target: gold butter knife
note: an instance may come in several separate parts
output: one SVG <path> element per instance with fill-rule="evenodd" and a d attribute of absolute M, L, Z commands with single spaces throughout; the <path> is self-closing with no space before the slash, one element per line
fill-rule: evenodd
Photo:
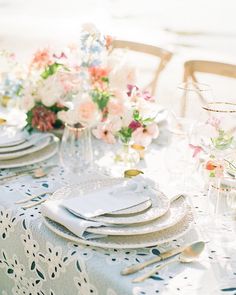
<path fill-rule="evenodd" d="M 180 253 L 185 249 L 186 249 L 186 245 L 182 247 L 176 248 L 160 254 L 160 255 L 153 258 L 142 263 L 140 263 L 127 267 L 121 271 L 121 275 L 127 275 L 135 273 L 140 270 L 141 270 L 147 266 L 166 259 L 176 255 Z"/>

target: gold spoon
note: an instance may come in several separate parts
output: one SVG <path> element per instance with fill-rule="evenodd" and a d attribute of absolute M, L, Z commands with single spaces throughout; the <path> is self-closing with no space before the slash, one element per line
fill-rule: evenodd
<path fill-rule="evenodd" d="M 142 282 L 154 274 L 161 269 L 170 264 L 175 262 L 188 263 L 192 262 L 197 259 L 204 249 L 205 245 L 205 242 L 201 241 L 197 242 L 196 242 L 186 247 L 181 253 L 178 257 L 177 259 L 174 259 L 156 267 L 149 271 L 143 275 L 136 278 L 131 281 L 134 283 Z"/>
<path fill-rule="evenodd" d="M 34 178 L 40 178 L 45 176 L 49 173 L 51 169 L 57 166 L 58 165 L 50 165 L 50 166 L 35 168 L 22 171 L 17 172 L 11 175 L 5 176 L 0 178 L 0 182 L 2 181 L 9 180 L 23 176 L 27 175 L 31 175 Z"/>

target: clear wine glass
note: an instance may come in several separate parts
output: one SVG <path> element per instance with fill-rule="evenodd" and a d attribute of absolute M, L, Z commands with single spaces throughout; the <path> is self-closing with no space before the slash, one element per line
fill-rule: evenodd
<path fill-rule="evenodd" d="M 191 119 L 192 120 L 202 121 L 207 118 L 207 114 L 203 112 L 202 111 L 202 105 L 208 102 L 214 101 L 213 100 L 213 96 L 211 88 L 208 84 L 189 82 L 184 82 L 186 83 L 179 84 L 176 91 L 176 99 L 181 102 L 180 103 L 180 113 L 181 117 L 186 117 Z"/>

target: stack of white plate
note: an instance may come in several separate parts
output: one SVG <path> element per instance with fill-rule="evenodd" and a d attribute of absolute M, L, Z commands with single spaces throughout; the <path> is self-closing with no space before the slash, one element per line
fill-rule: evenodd
<path fill-rule="evenodd" d="M 87 240 L 77 236 L 69 230 L 62 224 L 56 222 L 45 216 L 44 221 L 48 228 L 57 234 L 67 239 L 83 244 L 105 248 L 138 248 L 158 245 L 167 242 L 169 242 L 185 234 L 190 229 L 193 222 L 193 215 L 190 208 L 187 204 L 184 195 L 171 202 L 162 192 L 155 190 L 150 195 L 150 190 L 146 191 L 151 197 L 145 202 L 126 209 L 121 210 L 91 218 L 90 220 L 105 224 L 105 226 L 97 227 L 89 227 L 85 230 L 89 233 L 101 235 L 99 238 Z M 73 186 L 64 187 L 55 192 L 50 199 L 56 200 L 72 198 L 76 195 L 86 201 L 86 195 L 94 191 L 122 183 L 125 179 L 101 179 L 79 184 L 77 187 Z"/>
<path fill-rule="evenodd" d="M 46 134 L 36 133 L 31 135 L 26 132 L 17 130 L 13 128 L 4 128 L 0 134 L 0 168 L 11 168 L 20 167 L 32 164 L 43 161 L 53 156 L 57 152 L 58 148 L 58 139 L 54 135 L 50 134 Z"/>

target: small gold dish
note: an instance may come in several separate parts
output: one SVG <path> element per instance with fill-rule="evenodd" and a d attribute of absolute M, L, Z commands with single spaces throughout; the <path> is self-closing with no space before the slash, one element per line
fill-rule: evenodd
<path fill-rule="evenodd" d="M 145 173 L 140 170 L 134 169 L 130 169 L 125 171 L 124 172 L 124 177 L 127 178 L 131 178 L 136 176 L 140 174 L 144 174 Z"/>
<path fill-rule="evenodd" d="M 2 125 L 6 123 L 8 121 L 5 119 L 0 117 L 0 125 Z"/>
<path fill-rule="evenodd" d="M 132 144 L 131 147 L 139 153 L 140 159 L 144 159 L 145 151 L 145 147 L 141 145 L 137 144 Z"/>

